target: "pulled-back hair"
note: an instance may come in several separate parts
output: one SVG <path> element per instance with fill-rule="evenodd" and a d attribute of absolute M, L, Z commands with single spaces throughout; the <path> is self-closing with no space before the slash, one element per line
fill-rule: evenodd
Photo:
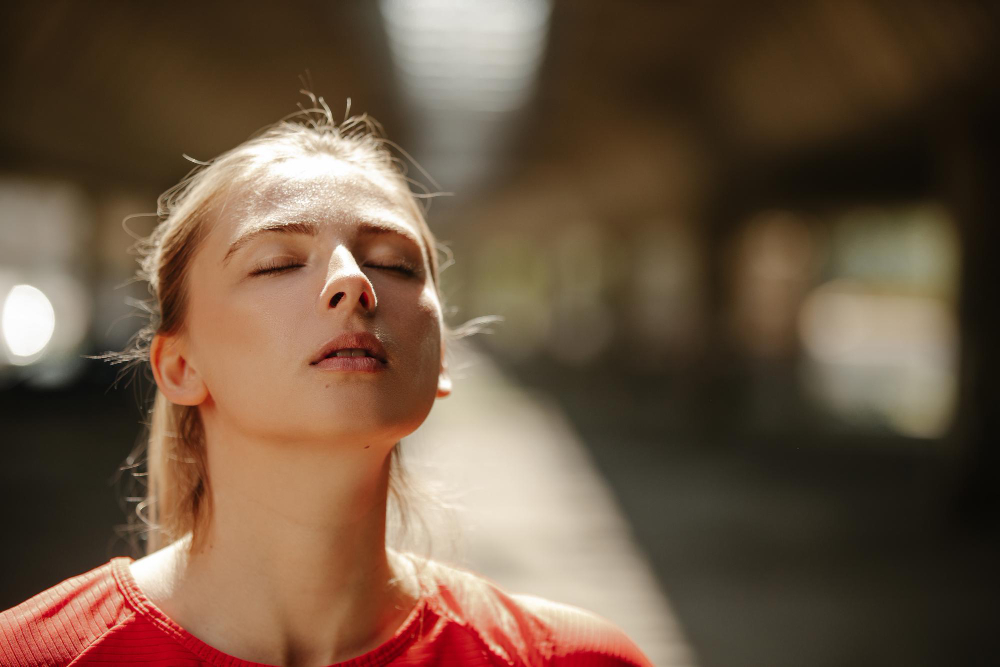
<path fill-rule="evenodd" d="M 136 304 L 149 315 L 149 321 L 133 337 L 125 351 L 107 353 L 98 357 L 133 368 L 148 368 L 150 347 L 154 335 L 173 335 L 184 331 L 188 298 L 187 277 L 191 261 L 206 236 L 216 208 L 234 188 L 254 184 L 272 165 L 303 156 L 326 155 L 377 172 L 397 184 L 424 240 L 432 278 L 440 300 L 438 251 L 449 252 L 437 243 L 426 222 L 424 205 L 433 194 L 411 192 L 410 185 L 424 187 L 406 175 L 406 163 L 393 153 L 394 149 L 408 159 L 405 152 L 386 138 L 380 125 L 366 114 L 349 117 L 350 103 L 343 122 L 337 123 L 323 99 L 306 92 L 313 104 L 262 130 L 248 140 L 208 162 L 200 162 L 182 181 L 159 196 L 156 214 L 160 221 L 149 236 L 138 240 L 134 247 L 140 265 L 135 278 L 147 282 L 151 299 Z M 204 428 L 197 407 L 174 404 L 157 388 L 148 410 L 145 435 L 122 469 L 131 471 L 137 480 L 145 479 L 145 491 L 132 498 L 139 501 L 128 525 L 132 549 L 140 552 L 134 538 L 145 538 L 145 553 L 151 553 L 191 533 L 196 541 L 210 520 L 210 481 L 208 476 Z M 433 497 L 406 476 L 398 445 L 391 452 L 388 495 L 406 534 L 411 505 L 419 496 Z M 443 334 L 449 342 L 475 332 L 491 318 L 477 318 L 453 330 L 444 323 Z M 144 448 L 146 471 L 137 473 Z"/>

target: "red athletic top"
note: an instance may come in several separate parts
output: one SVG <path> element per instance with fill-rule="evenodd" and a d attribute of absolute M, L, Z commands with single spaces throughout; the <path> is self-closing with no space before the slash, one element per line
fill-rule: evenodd
<path fill-rule="evenodd" d="M 429 581 L 415 607 L 392 638 L 371 651 L 338 665 L 355 667 L 436 665 L 451 666 L 549 665 L 554 666 L 650 666 L 649 661 L 619 627 L 589 611 L 532 596 L 509 594 L 481 575 L 428 560 Z M 0 614 L 0 667 L 15 667 L 73 665 L 142 665 L 146 667 L 190 667 L 210 665 L 229 667 L 263 667 L 259 664 L 227 655 L 195 637 L 164 614 L 140 590 L 129 569 L 130 557 L 116 557 L 103 565 L 65 581 Z"/>

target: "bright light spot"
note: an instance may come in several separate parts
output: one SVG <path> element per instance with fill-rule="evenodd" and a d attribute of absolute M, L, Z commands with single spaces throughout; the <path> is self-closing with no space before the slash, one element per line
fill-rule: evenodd
<path fill-rule="evenodd" d="M 29 285 L 21 284 L 13 287 L 8 294 L 4 303 L 0 323 L 4 340 L 15 364 L 24 364 L 32 362 L 51 340 L 55 326 L 55 314 L 51 302 L 41 290 Z"/>
<path fill-rule="evenodd" d="M 800 315 L 799 330 L 805 350 L 817 366 L 813 382 L 836 410 L 846 415 L 877 415 L 895 430 L 914 437 L 939 438 L 945 433 L 953 413 L 957 389 L 957 356 L 958 332 L 954 314 L 943 300 L 935 297 L 881 292 L 852 281 L 841 280 L 830 282 L 814 290 L 806 300 Z"/>
<path fill-rule="evenodd" d="M 422 105 L 431 108 L 468 108 L 489 111 L 507 111 L 521 106 L 529 96 L 544 50 L 551 7 L 549 0 L 479 0 L 473 3 L 461 0 L 381 0 L 380 8 L 385 19 L 391 53 L 397 65 L 406 92 Z"/>

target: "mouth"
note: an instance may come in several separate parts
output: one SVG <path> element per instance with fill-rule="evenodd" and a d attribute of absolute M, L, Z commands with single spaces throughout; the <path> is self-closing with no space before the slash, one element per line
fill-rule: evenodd
<path fill-rule="evenodd" d="M 376 336 L 367 332 L 347 332 L 336 337 L 324 344 L 310 362 L 313 366 L 330 359 L 370 359 L 381 364 L 387 364 L 385 348 Z"/>
<path fill-rule="evenodd" d="M 327 359 L 337 357 L 366 357 L 375 358 L 374 355 L 366 350 L 358 348 L 345 349 L 337 350 L 327 355 L 324 359 Z"/>
<path fill-rule="evenodd" d="M 386 368 L 386 364 L 373 357 L 362 354 L 355 356 L 345 356 L 333 355 L 325 358 L 314 364 L 314 368 L 325 371 L 331 371 L 357 373 L 378 373 L 382 371 Z"/>

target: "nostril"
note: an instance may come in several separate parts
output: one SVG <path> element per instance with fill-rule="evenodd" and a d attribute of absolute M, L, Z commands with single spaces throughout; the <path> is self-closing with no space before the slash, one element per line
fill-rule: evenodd
<path fill-rule="evenodd" d="M 369 307 L 369 301 L 368 296 L 366 292 L 362 292 L 360 296 L 360 300 L 362 305 L 365 309 Z"/>
<path fill-rule="evenodd" d="M 343 298 L 344 294 L 343 292 L 338 292 L 332 297 L 331 302 L 331 307 L 336 307 L 340 300 Z"/>

